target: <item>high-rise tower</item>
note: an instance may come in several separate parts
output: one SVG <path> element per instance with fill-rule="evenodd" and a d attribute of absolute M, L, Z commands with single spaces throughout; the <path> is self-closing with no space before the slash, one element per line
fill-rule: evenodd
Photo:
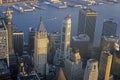
<path fill-rule="evenodd" d="M 23 51 L 23 47 L 24 39 L 24 33 L 21 31 L 16 31 L 14 32 L 13 33 L 13 44 L 14 52 L 17 53 L 19 54 L 17 55 L 22 55 Z"/>
<path fill-rule="evenodd" d="M 94 40 L 94 36 L 96 24 L 96 19 L 97 13 L 94 11 L 90 9 L 82 9 L 84 10 L 80 10 L 79 14 L 78 27 L 78 35 L 81 34 L 86 34 L 90 37 L 90 41 L 92 44 Z"/>
<path fill-rule="evenodd" d="M 87 65 L 85 69 L 84 76 L 84 80 L 98 80 L 98 61 L 97 61 L 93 59 L 89 59 L 87 62 Z"/>
<path fill-rule="evenodd" d="M 10 65 L 11 69 L 15 69 L 11 66 L 15 65 L 13 66 L 17 65 L 16 61 L 16 57 L 14 53 L 14 50 L 12 44 L 12 12 L 9 8 L 9 6 L 6 10 L 5 16 L 6 18 L 6 24 L 8 32 L 8 45 L 9 59 L 9 67 Z"/>
<path fill-rule="evenodd" d="M 8 45 L 8 32 L 4 19 L 1 19 L 0 17 L 0 59 L 6 59 L 8 64 L 9 64 L 9 58 Z"/>
<path fill-rule="evenodd" d="M 120 46 L 119 41 L 116 41 L 114 44 L 114 50 L 113 54 L 114 52 L 113 57 L 112 66 L 111 73 L 115 75 L 115 80 L 119 80 L 120 79 L 119 75 L 120 77 L 120 70 L 119 72 L 120 68 Z"/>
<path fill-rule="evenodd" d="M 12 44 L 12 13 L 10 9 L 9 10 L 9 6 L 6 11 L 7 23 L 8 35 L 8 41 L 9 53 L 10 55 L 14 53 L 13 47 Z"/>
<path fill-rule="evenodd" d="M 69 14 L 68 16 L 64 18 L 61 32 L 61 56 L 64 60 L 67 56 L 67 53 L 70 46 L 70 42 L 71 32 L 71 18 Z"/>
<path fill-rule="evenodd" d="M 99 80 L 109 80 L 111 67 L 112 61 L 112 54 L 108 51 L 109 52 L 103 51 L 101 55 L 99 69 Z"/>
<path fill-rule="evenodd" d="M 49 42 L 47 36 L 47 31 L 43 23 L 42 18 L 41 16 L 40 21 L 40 23 L 37 29 L 37 33 L 36 31 L 35 36 L 34 44 L 35 42 L 34 47 L 34 67 L 37 72 L 42 74 L 43 76 L 45 73 L 46 69 L 45 68 L 47 63 L 47 59 L 48 45 Z"/>
<path fill-rule="evenodd" d="M 107 36 L 116 36 L 117 23 L 112 19 L 108 19 L 110 20 L 106 20 L 103 24 L 103 26 L 102 35 Z"/>

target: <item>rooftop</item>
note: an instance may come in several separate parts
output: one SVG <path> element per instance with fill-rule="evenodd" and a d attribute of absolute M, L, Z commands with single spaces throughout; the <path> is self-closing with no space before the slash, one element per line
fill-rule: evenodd
<path fill-rule="evenodd" d="M 88 8 L 84 8 L 83 11 L 84 13 L 89 14 L 97 14 L 97 12 L 92 10 L 93 9 Z"/>
<path fill-rule="evenodd" d="M 18 76 L 18 80 L 40 80 L 40 79 L 35 71 L 32 71 L 30 75 L 28 76 L 24 76 L 20 75 Z"/>
<path fill-rule="evenodd" d="M 93 63 L 98 62 L 97 60 L 93 59 L 89 59 L 88 61 L 89 63 Z"/>
<path fill-rule="evenodd" d="M 0 28 L 3 28 L 4 29 L 6 25 L 5 22 L 5 20 L 0 18 Z"/>
<path fill-rule="evenodd" d="M 35 76 L 37 75 L 30 75 L 32 76 L 27 76 L 23 77 L 25 76 L 19 78 L 18 80 L 40 80 Z"/>
<path fill-rule="evenodd" d="M 119 40 L 119 38 L 115 36 L 104 36 L 102 37 L 106 40 L 104 41 L 108 41 L 115 42 Z"/>
<path fill-rule="evenodd" d="M 73 41 L 89 41 L 89 36 L 86 34 L 81 34 L 78 36 L 74 36 L 72 37 Z"/>
<path fill-rule="evenodd" d="M 106 19 L 105 18 L 104 23 L 109 23 L 110 25 L 110 23 L 114 24 L 112 23 L 117 24 L 113 18 L 108 18 L 110 19 Z"/>
<path fill-rule="evenodd" d="M 11 73 L 10 72 L 7 64 L 7 61 L 3 59 L 0 59 L 0 76 L 7 74 Z"/>
<path fill-rule="evenodd" d="M 40 17 L 40 21 L 37 31 L 40 32 L 47 32 L 46 28 L 45 27 L 43 22 L 42 17 Z"/>
<path fill-rule="evenodd" d="M 103 51 L 102 53 L 105 55 L 109 56 L 113 55 L 109 52 L 111 51 Z"/>

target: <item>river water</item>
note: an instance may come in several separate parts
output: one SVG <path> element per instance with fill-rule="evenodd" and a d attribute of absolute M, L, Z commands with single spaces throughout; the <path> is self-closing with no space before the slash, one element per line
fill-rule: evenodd
<path fill-rule="evenodd" d="M 75 8 L 69 7 L 66 9 L 58 9 L 48 5 L 44 4 L 41 4 L 46 8 L 45 10 L 41 10 L 37 9 L 36 11 L 32 12 L 26 12 L 22 14 L 19 14 L 21 13 L 15 11 L 13 14 L 13 23 L 16 24 L 17 28 L 22 31 L 23 31 L 25 35 L 24 39 L 26 43 L 28 40 L 28 33 L 29 27 L 34 27 L 34 28 L 38 27 L 38 26 L 40 19 L 41 14 L 43 17 L 44 24 L 47 29 L 48 32 L 50 33 L 56 31 L 61 31 L 62 22 L 65 16 L 69 14 L 71 14 L 72 22 L 72 29 L 71 33 L 73 37 L 75 35 L 77 34 L 78 22 L 78 16 L 80 8 Z M 95 34 L 94 44 L 95 46 L 99 46 L 100 39 L 103 25 L 104 20 L 110 18 L 114 18 L 114 19 L 117 23 L 118 24 L 117 29 L 117 36 L 120 32 L 120 4 L 105 4 L 103 5 L 97 5 L 90 7 L 94 10 L 97 11 L 98 15 L 97 18 Z"/>

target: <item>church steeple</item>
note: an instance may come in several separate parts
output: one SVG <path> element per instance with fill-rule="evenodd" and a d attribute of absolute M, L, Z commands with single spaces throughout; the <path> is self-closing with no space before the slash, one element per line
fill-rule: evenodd
<path fill-rule="evenodd" d="M 40 16 L 40 21 L 37 31 L 40 32 L 47 32 L 47 31 L 44 25 L 42 18 L 42 16 Z"/>

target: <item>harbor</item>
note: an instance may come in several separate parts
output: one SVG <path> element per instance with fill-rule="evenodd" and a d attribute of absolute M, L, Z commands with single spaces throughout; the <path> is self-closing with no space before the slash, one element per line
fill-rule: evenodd
<path fill-rule="evenodd" d="M 6 12 L 7 7 L 1 7 L 0 10 L 1 13 L 3 14 L 7 13 Z M 10 11 L 13 13 L 13 10 Z"/>
<path fill-rule="evenodd" d="M 70 7 L 78 7 L 82 8 L 82 5 L 78 3 L 72 2 L 69 1 L 67 5 Z"/>
<path fill-rule="evenodd" d="M 35 7 L 37 9 L 45 10 L 46 8 L 42 6 L 38 3 L 31 3 L 30 6 Z"/>
<path fill-rule="evenodd" d="M 51 3 L 47 4 L 49 5 L 56 8 L 60 9 L 64 9 L 68 7 L 67 4 L 67 2 L 54 3 L 49 2 Z"/>
<path fill-rule="evenodd" d="M 32 7 L 26 4 L 20 4 L 18 5 L 17 3 L 16 5 L 12 5 L 12 8 L 17 11 L 21 13 L 25 12 L 34 11 L 35 9 L 35 7 Z"/>

